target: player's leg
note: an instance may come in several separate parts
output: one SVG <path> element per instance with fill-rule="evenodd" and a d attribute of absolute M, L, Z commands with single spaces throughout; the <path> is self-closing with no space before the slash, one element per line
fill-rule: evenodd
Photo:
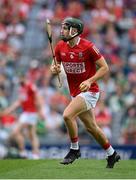
<path fill-rule="evenodd" d="M 18 146 L 19 150 L 19 154 L 21 158 L 27 158 L 27 155 L 25 149 L 24 137 L 22 133 L 22 129 L 23 129 L 25 125 L 19 122 L 18 122 L 15 127 L 13 131 L 11 133 L 9 138 L 12 140 L 13 138 L 15 140 Z"/>
<path fill-rule="evenodd" d="M 68 105 L 64 111 L 63 116 L 68 132 L 71 140 L 78 137 L 78 131 L 76 119 L 77 115 L 84 111 L 86 107 L 84 103 L 84 101 L 81 97 L 77 96 L 76 98 L 72 99 L 72 100 L 69 105 Z"/>
<path fill-rule="evenodd" d="M 28 133 L 29 137 L 32 147 L 32 154 L 31 158 L 34 159 L 39 159 L 39 141 L 36 130 L 37 120 L 38 122 L 38 116 L 36 112 L 26 112 L 28 113 L 24 113 L 26 114 L 26 118 L 25 122 L 27 123 L 28 127 Z"/>
<path fill-rule="evenodd" d="M 36 129 L 36 125 L 29 125 L 29 132 L 28 130 L 29 134 L 29 137 L 31 142 L 32 148 L 32 158 L 35 159 L 39 159 L 39 140 L 37 136 Z"/>
<path fill-rule="evenodd" d="M 101 129 L 99 127 L 96 123 L 95 118 L 94 111 L 95 110 L 91 109 L 88 111 L 84 112 L 79 115 L 80 120 L 81 119 L 85 126 L 87 130 L 95 139 L 102 147 L 104 147 L 108 144 L 108 140 Z"/>
<path fill-rule="evenodd" d="M 79 116 L 80 120 L 81 119 L 85 126 L 87 130 L 95 139 L 102 147 L 107 153 L 108 158 L 107 161 L 108 161 L 107 168 L 113 168 L 114 164 L 120 159 L 120 157 L 113 148 L 110 144 L 108 140 L 101 129 L 99 127 L 96 123 L 95 119 L 94 110 L 92 109 L 88 110 L 90 111 L 82 112 Z"/>
<path fill-rule="evenodd" d="M 76 119 L 77 115 L 84 111 L 86 108 L 85 103 L 84 105 L 84 100 L 80 97 L 78 96 L 73 99 L 72 100 L 65 110 L 63 114 L 63 117 L 68 131 L 71 142 L 70 152 L 69 152 L 61 163 L 63 164 L 67 164 L 71 163 L 76 159 L 79 157 L 80 157 L 80 152 L 78 142 L 78 131 Z"/>

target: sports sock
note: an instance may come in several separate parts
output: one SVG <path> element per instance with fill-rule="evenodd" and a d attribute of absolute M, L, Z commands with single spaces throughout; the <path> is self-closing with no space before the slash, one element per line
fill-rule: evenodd
<path fill-rule="evenodd" d="M 23 157 L 21 158 L 25 157 L 24 158 L 27 157 L 27 152 L 24 150 L 23 150 L 19 152 L 20 157 Z"/>
<path fill-rule="evenodd" d="M 113 155 L 114 151 L 115 151 L 111 145 L 109 144 L 111 143 L 106 143 L 103 147 L 105 150 L 107 154 L 107 156 L 109 156 Z"/>
<path fill-rule="evenodd" d="M 78 142 L 74 142 L 76 143 L 71 143 L 71 145 L 70 149 L 78 150 L 79 149 L 79 145 Z"/>
<path fill-rule="evenodd" d="M 79 148 L 78 137 L 74 138 L 71 139 L 71 144 L 70 149 L 78 150 Z"/>
<path fill-rule="evenodd" d="M 109 156 L 113 155 L 114 151 L 115 151 L 111 145 L 110 146 L 107 150 L 106 148 L 106 152 L 108 156 Z"/>

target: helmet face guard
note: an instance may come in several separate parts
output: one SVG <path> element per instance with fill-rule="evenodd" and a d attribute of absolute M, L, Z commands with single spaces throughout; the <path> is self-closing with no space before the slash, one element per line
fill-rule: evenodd
<path fill-rule="evenodd" d="M 66 42 L 67 41 L 68 41 L 79 35 L 83 32 L 83 25 L 82 21 L 81 21 L 78 19 L 69 17 L 69 18 L 64 19 L 63 23 L 62 21 L 62 27 L 63 25 L 65 29 L 66 27 L 69 31 L 69 35 L 70 36 L 66 37 L 62 35 L 61 34 L 61 39 Z M 78 31 L 74 34 L 72 34 L 72 28 L 76 28 L 77 30 Z"/>

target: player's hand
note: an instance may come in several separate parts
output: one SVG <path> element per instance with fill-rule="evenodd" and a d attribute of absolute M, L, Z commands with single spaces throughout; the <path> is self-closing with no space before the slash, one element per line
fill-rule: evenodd
<path fill-rule="evenodd" d="M 9 114 L 7 110 L 4 110 L 0 112 L 0 117 L 4 116 L 8 114 Z"/>
<path fill-rule="evenodd" d="M 4 116 L 5 114 L 6 116 L 6 111 L 4 110 L 0 112 L 0 117 Z"/>
<path fill-rule="evenodd" d="M 0 112 L 0 117 L 4 116 L 3 115 L 3 112 Z"/>
<path fill-rule="evenodd" d="M 3 116 L 10 114 L 11 112 L 9 108 L 5 108 L 7 109 L 2 109 L 4 110 L 0 113 L 2 117 Z"/>
<path fill-rule="evenodd" d="M 52 64 L 50 70 L 51 68 L 51 72 L 54 74 L 57 74 L 61 72 L 61 65 L 59 64 L 56 65 Z"/>
<path fill-rule="evenodd" d="M 86 80 L 82 82 L 79 87 L 81 92 L 85 92 L 89 90 L 91 85 L 91 82 L 88 80 Z"/>

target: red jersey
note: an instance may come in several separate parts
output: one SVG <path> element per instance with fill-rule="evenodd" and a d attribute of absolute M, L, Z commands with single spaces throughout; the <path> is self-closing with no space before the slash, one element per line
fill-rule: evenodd
<path fill-rule="evenodd" d="M 59 41 L 57 45 L 56 44 L 55 53 L 56 59 L 58 62 L 62 62 L 64 69 L 66 73 L 70 91 L 71 96 L 73 96 L 73 97 L 77 95 L 81 92 L 79 88 L 80 83 L 81 83 L 86 80 L 93 76 L 96 72 L 96 66 L 95 62 L 103 56 L 99 53 L 99 52 L 94 45 L 94 44 L 87 40 L 80 38 L 78 44 L 73 47 L 70 47 L 68 43 L 63 41 Z M 89 90 L 89 91 L 94 92 L 99 92 L 99 88 L 96 82 L 93 82 L 91 86 Z"/>
<path fill-rule="evenodd" d="M 19 93 L 19 98 L 21 102 L 21 106 L 23 110 L 23 111 L 28 112 L 36 112 L 37 110 L 36 103 L 36 99 L 35 101 L 36 97 L 36 92 L 37 94 L 36 86 L 32 85 L 34 84 L 28 83 L 23 84 L 25 85 L 20 86 Z"/>

